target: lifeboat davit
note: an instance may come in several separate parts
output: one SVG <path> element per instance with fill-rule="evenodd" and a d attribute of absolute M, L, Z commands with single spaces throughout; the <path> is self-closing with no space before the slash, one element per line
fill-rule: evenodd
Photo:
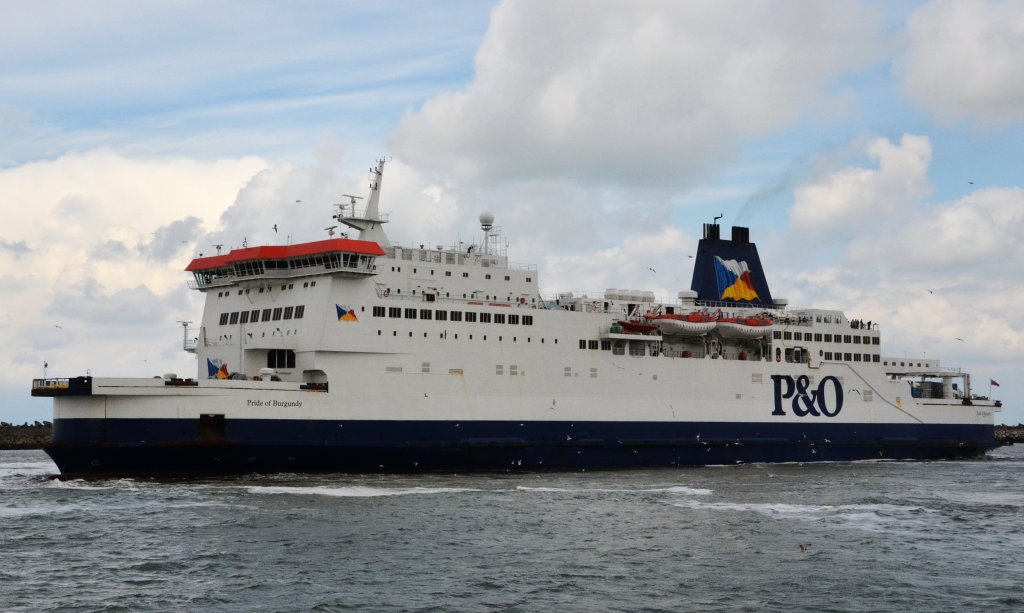
<path fill-rule="evenodd" d="M 717 320 L 714 316 L 700 313 L 690 313 L 688 314 L 648 314 L 647 319 L 657 326 L 663 334 L 681 336 L 696 336 L 705 334 L 715 329 L 718 324 Z"/>
<path fill-rule="evenodd" d="M 771 331 L 772 320 L 767 318 L 759 317 L 740 317 L 738 318 L 725 318 L 719 320 L 717 330 L 722 337 L 733 338 L 752 338 L 765 337 L 769 335 Z"/>

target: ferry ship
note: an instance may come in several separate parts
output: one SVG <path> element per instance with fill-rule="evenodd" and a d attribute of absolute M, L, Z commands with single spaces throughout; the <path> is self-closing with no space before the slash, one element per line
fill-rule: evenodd
<path fill-rule="evenodd" d="M 881 326 L 828 309 L 790 307 L 785 299 L 773 298 L 748 229 L 734 226 L 725 238 L 718 224 L 706 224 L 696 253 L 691 287 L 666 300 L 644 290 L 611 289 L 597 294 L 542 296 L 536 267 L 510 263 L 492 214 L 480 215 L 482 241 L 448 248 L 391 244 L 384 229 L 389 217 L 378 210 L 385 162 L 371 168 L 370 195 L 341 204 L 333 218 L 359 235 L 352 239 L 330 226 L 328 239 L 298 244 L 246 247 L 191 260 L 189 287 L 206 295 L 201 324 L 184 328 L 184 348 L 198 358 L 196 377 L 115 378 L 86 376 L 33 380 L 32 395 L 54 397 L 53 440 L 46 450 L 63 475 L 191 475 L 292 472 L 536 471 L 749 463 L 977 457 L 994 446 L 993 417 L 1001 403 L 972 395 L 970 375 L 929 358 L 888 357 L 881 352 Z"/>

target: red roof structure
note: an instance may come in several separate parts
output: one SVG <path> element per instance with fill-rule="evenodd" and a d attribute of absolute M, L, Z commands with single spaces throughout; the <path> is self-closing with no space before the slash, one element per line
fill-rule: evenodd
<path fill-rule="evenodd" d="M 385 251 L 375 242 L 338 238 L 284 246 L 262 246 L 231 250 L 228 254 L 193 259 L 185 270 L 189 272 L 221 268 L 237 262 L 254 260 L 283 259 L 329 253 L 342 252 L 379 256 L 385 255 Z"/>

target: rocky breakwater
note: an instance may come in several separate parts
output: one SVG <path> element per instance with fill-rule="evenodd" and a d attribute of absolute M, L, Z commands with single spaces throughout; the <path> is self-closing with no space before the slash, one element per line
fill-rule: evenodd
<path fill-rule="evenodd" d="M 50 443 L 52 434 L 52 425 L 50 421 L 42 422 L 37 421 L 32 424 L 15 425 L 5 422 L 0 422 L 0 449 L 39 449 Z"/>
<path fill-rule="evenodd" d="M 995 426 L 995 440 L 998 445 L 1011 445 L 1024 443 L 1024 424 L 1019 424 L 1015 426 L 1001 425 Z"/>

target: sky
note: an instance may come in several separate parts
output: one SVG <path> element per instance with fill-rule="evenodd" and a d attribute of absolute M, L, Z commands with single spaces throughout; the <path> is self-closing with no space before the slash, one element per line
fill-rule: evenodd
<path fill-rule="evenodd" d="M 52 403 L 29 396 L 31 378 L 47 376 L 195 374 L 195 359 L 181 350 L 182 322 L 200 319 L 203 295 L 186 287 L 188 261 L 219 243 L 232 246 L 320 240 L 341 194 L 367 192 L 369 165 L 387 156 L 380 208 L 391 215 L 388 234 L 396 244 L 445 244 L 478 238 L 478 214 L 489 210 L 503 229 L 511 261 L 537 264 L 543 293 L 641 289 L 669 298 L 688 286 L 701 225 L 722 214 L 721 224 L 750 226 L 774 297 L 787 297 L 793 307 L 839 308 L 850 317 L 880 322 L 884 356 L 932 358 L 972 373 L 976 391 L 1005 401 L 996 423 L 1024 423 L 1024 240 L 1024 3 L 976 0 L 891 3 L 869 2 L 429 1 L 63 2 L 6 3 L 0 34 L 0 317 L 0 421 L 49 420 Z"/>

